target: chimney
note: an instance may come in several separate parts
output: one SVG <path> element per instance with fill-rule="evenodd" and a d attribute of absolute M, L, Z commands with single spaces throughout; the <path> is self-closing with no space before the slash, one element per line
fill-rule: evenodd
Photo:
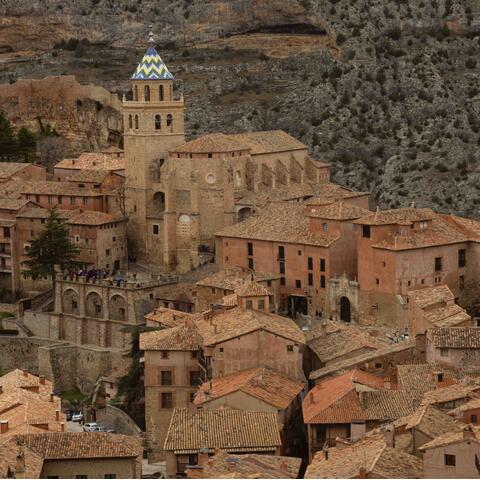
<path fill-rule="evenodd" d="M 198 465 L 200 466 L 204 466 L 208 461 L 209 457 L 209 453 L 207 448 L 203 448 L 199 451 L 198 456 Z"/>
<path fill-rule="evenodd" d="M 365 479 L 367 474 L 366 469 L 363 467 L 362 466 L 359 470 L 359 473 L 357 478 L 361 479 Z"/>
<path fill-rule="evenodd" d="M 50 393 L 50 402 L 53 402 L 54 400 L 54 394 L 52 393 Z"/>
<path fill-rule="evenodd" d="M 23 374 L 24 377 L 28 377 L 28 373 L 27 370 L 22 370 Z"/>
<path fill-rule="evenodd" d="M 281 463 L 280 468 L 280 470 L 284 472 L 287 472 L 287 474 L 289 470 L 288 469 L 288 465 L 286 461 L 285 460 Z"/>
<path fill-rule="evenodd" d="M 45 384 L 45 377 L 43 376 L 39 376 L 39 383 L 43 385 Z"/>
<path fill-rule="evenodd" d="M 8 431 L 8 429 L 9 425 L 8 420 L 1 420 L 0 423 L 0 432 L 1 434 L 9 432 Z"/>
<path fill-rule="evenodd" d="M 60 417 L 60 413 L 59 410 L 56 410 L 55 413 L 55 420 L 58 421 L 59 421 Z"/>
<path fill-rule="evenodd" d="M 321 337 L 326 337 L 327 335 L 327 323 L 322 321 L 320 329 Z"/>
<path fill-rule="evenodd" d="M 65 423 L 63 422 L 61 422 L 61 432 L 65 432 Z"/>
<path fill-rule="evenodd" d="M 385 428 L 385 432 L 384 435 L 386 443 L 388 447 L 395 448 L 395 433 L 393 425 L 390 425 Z"/>

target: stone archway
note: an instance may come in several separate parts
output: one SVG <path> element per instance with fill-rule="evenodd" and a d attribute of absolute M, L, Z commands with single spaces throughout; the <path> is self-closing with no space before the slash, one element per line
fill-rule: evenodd
<path fill-rule="evenodd" d="M 249 207 L 243 207 L 237 211 L 237 221 L 240 222 L 246 219 L 251 216 L 252 212 L 252 209 Z"/>
<path fill-rule="evenodd" d="M 342 296 L 340 299 L 340 320 L 349 323 L 351 322 L 351 306 L 350 301 L 346 296 Z"/>
<path fill-rule="evenodd" d="M 92 317 L 101 318 L 103 314 L 103 304 L 101 296 L 96 292 L 89 292 L 86 297 L 86 316 Z"/>
<path fill-rule="evenodd" d="M 79 314 L 79 294 L 75 290 L 70 288 L 65 290 L 62 296 L 62 311 L 65 313 L 77 315 Z"/>

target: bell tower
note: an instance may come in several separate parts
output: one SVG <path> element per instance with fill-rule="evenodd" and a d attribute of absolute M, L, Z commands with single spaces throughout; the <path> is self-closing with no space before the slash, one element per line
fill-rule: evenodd
<path fill-rule="evenodd" d="M 128 218 L 128 233 L 135 255 L 139 261 L 150 260 L 149 249 L 161 250 L 163 245 L 149 246 L 148 237 L 152 221 L 157 225 L 163 223 L 163 212 L 168 206 L 160 182 L 160 168 L 167 160 L 169 151 L 185 142 L 184 133 L 184 106 L 183 95 L 178 99 L 174 99 L 174 78 L 154 47 L 153 32 L 149 33 L 149 47 L 131 78 L 132 90 L 131 99 L 123 99 L 124 144 L 125 156 L 125 205 Z M 154 263 L 162 263 L 155 260 Z"/>

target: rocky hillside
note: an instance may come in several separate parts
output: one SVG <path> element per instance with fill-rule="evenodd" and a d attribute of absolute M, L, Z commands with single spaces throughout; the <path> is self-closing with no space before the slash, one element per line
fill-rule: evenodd
<path fill-rule="evenodd" d="M 176 78 L 177 89 L 184 93 L 188 105 L 187 124 L 191 137 L 209 131 L 231 131 L 283 128 L 307 144 L 316 158 L 332 162 L 335 180 L 358 189 L 371 189 L 383 207 L 407 205 L 413 201 L 420 206 L 432 205 L 442 211 L 480 217 L 480 93 L 478 51 L 480 44 L 480 2 L 471 0 L 79 0 L 0 0 L 0 56 L 0 81 L 11 82 L 20 77 L 42 77 L 46 75 L 73 74 L 82 82 L 97 83 L 116 93 L 128 91 L 128 79 L 144 49 L 149 24 L 153 24 L 162 54 Z"/>

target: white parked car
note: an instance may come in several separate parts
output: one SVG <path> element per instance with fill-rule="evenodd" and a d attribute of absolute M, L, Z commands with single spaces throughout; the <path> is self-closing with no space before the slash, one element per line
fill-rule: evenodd
<path fill-rule="evenodd" d="M 92 432 L 98 430 L 99 426 L 96 422 L 91 422 L 89 423 L 85 423 L 83 427 L 83 430 L 86 432 Z"/>
<path fill-rule="evenodd" d="M 71 418 L 73 422 L 79 422 L 83 420 L 83 412 L 75 412 L 72 416 Z"/>

